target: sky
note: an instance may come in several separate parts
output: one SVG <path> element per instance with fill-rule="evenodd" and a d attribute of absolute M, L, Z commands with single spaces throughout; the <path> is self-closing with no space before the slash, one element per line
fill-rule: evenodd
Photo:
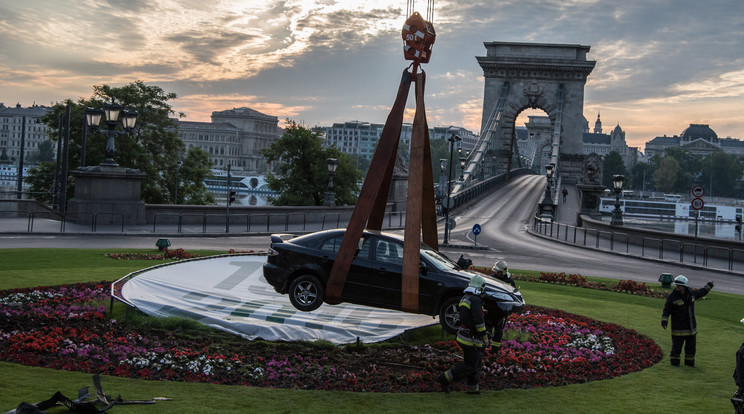
<path fill-rule="evenodd" d="M 67 99 L 90 98 L 95 85 L 121 86 L 139 80 L 179 96 L 169 103 L 189 121 L 209 121 L 212 112 L 244 106 L 307 126 L 324 126 L 352 120 L 384 123 L 393 103 L 402 71 L 409 65 L 402 53 L 401 27 L 408 16 L 408 0 L 126 0 L 0 0 L 0 101 L 9 106 L 49 105 Z M 744 5 L 738 0 L 434 0 L 433 22 L 437 35 L 430 62 L 422 66 L 427 75 L 425 102 L 429 126 L 456 125 L 479 133 L 483 101 L 484 77 L 475 57 L 487 54 L 483 42 L 516 42 L 590 45 L 588 59 L 597 62 L 585 86 L 584 114 L 592 128 L 599 113 L 606 133 L 619 124 L 626 133 L 627 144 L 640 147 L 656 136 L 681 134 L 691 123 L 708 124 L 721 137 L 744 138 Z M 412 122 L 415 103 L 411 89 L 405 122 Z M 427 1 L 419 0 L 413 8 L 427 17 Z M 522 125 L 528 114 L 544 114 L 525 111 L 516 125 Z"/>

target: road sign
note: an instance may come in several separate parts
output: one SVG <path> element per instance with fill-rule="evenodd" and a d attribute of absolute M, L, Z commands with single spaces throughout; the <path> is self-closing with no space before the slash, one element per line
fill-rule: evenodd
<path fill-rule="evenodd" d="M 704 206 L 704 202 L 702 198 L 696 197 L 692 200 L 691 204 L 692 208 L 696 210 L 699 210 L 703 208 Z"/>
<path fill-rule="evenodd" d="M 454 199 L 447 197 L 442 200 L 442 204 L 445 208 L 450 209 L 452 209 L 454 205 Z"/>
<path fill-rule="evenodd" d="M 695 185 L 692 187 L 691 194 L 694 196 L 692 197 L 698 198 L 702 197 L 704 194 L 704 187 L 701 185 Z"/>
<path fill-rule="evenodd" d="M 480 234 L 481 232 L 481 227 L 479 224 L 475 224 L 472 229 L 473 234 L 476 236 Z"/>
<path fill-rule="evenodd" d="M 456 225 L 456 222 L 454 218 L 450 218 L 448 222 L 448 227 L 450 231 L 454 229 Z"/>

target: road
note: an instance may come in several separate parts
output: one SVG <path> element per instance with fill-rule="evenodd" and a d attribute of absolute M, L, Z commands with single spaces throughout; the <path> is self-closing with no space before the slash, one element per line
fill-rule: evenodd
<path fill-rule="evenodd" d="M 744 294 L 744 281 L 741 276 L 713 270 L 620 255 L 550 241 L 529 234 L 527 230 L 539 198 L 544 190 L 545 180 L 544 176 L 523 176 L 515 179 L 474 205 L 451 216 L 456 220 L 456 227 L 451 234 L 450 243 L 454 245 L 473 245 L 472 226 L 477 223 L 481 225 L 483 231 L 477 238 L 478 245 L 488 246 L 489 250 L 471 250 L 451 248 L 442 248 L 443 252 L 455 260 L 463 254 L 477 265 L 490 266 L 497 260 L 505 259 L 511 268 L 568 273 L 658 283 L 658 278 L 661 273 L 684 274 L 689 278 L 693 287 L 701 286 L 711 279 L 716 285 L 715 290 L 740 294 Z M 155 248 L 156 235 L 131 236 L 94 234 L 86 235 L 61 233 L 57 234 L 0 234 L 0 248 L 22 247 L 41 248 Z M 229 250 L 234 249 L 240 251 L 268 249 L 269 239 L 268 235 L 246 236 L 200 236 L 187 235 L 180 237 L 168 237 L 172 243 L 171 248 Z M 439 235 L 443 234 L 443 223 L 439 228 Z"/>
<path fill-rule="evenodd" d="M 532 175 L 515 178 L 500 189 L 469 208 L 454 215 L 457 224 L 450 240 L 451 244 L 473 244 L 472 226 L 477 223 L 481 225 L 482 232 L 477 238 L 478 244 L 488 246 L 490 250 L 474 250 L 464 254 L 476 264 L 490 265 L 499 259 L 505 259 L 511 268 L 570 273 L 657 283 L 661 273 L 684 274 L 689 278 L 693 287 L 701 286 L 709 280 L 714 280 L 716 290 L 740 294 L 744 294 L 744 279 L 737 275 L 675 264 L 624 256 L 560 243 L 543 239 L 528 233 L 527 229 L 534 214 L 534 209 L 545 187 L 545 177 Z M 450 256 L 456 258 L 465 251 L 444 250 Z"/>

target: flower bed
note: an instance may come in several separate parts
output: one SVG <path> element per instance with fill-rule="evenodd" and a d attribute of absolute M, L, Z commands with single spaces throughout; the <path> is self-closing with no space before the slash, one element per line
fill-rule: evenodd
<path fill-rule="evenodd" d="M 526 281 L 542 283 L 549 283 L 574 286 L 584 288 L 619 292 L 657 298 L 665 298 L 669 294 L 669 290 L 652 289 L 643 282 L 638 282 L 631 280 L 622 280 L 615 284 L 610 284 L 603 282 L 598 282 L 590 281 L 586 278 L 577 274 L 573 274 L 545 272 L 540 272 L 539 276 L 524 275 L 513 273 L 511 275 L 512 279 Z M 491 274 L 490 268 L 473 266 L 471 269 L 485 274 Z"/>
<path fill-rule="evenodd" d="M 221 332 L 214 332 L 206 342 L 203 337 L 190 337 L 187 332 L 168 332 L 132 326 L 107 318 L 104 307 L 90 303 L 104 303 L 109 299 L 107 282 L 0 291 L 0 360 L 27 365 L 154 380 L 168 380 L 300 389 L 338 390 L 370 392 L 418 392 L 439 391 L 436 375 L 457 363 L 462 353 L 454 340 L 419 346 L 323 346 L 299 343 L 273 343 L 250 341 Z M 606 379 L 643 369 L 659 361 L 662 356 L 660 348 L 648 338 L 620 326 L 601 322 L 556 310 L 529 306 L 524 314 L 509 317 L 502 353 L 486 355 L 481 385 L 485 389 L 544 387 Z"/>

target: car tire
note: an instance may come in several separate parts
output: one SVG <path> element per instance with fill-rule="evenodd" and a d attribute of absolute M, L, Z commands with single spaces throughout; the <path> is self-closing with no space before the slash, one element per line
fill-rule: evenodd
<path fill-rule="evenodd" d="M 451 334 L 457 334 L 459 327 L 459 318 L 458 305 L 461 298 L 454 296 L 456 297 L 450 297 L 444 300 L 441 307 L 440 306 L 439 319 L 440 323 L 445 330 L 446 331 Z"/>
<path fill-rule="evenodd" d="M 291 283 L 289 289 L 289 298 L 292 305 L 299 310 L 308 312 L 317 309 L 322 305 L 324 298 L 324 288 L 319 279 L 312 275 L 306 274 L 295 278 Z"/>

